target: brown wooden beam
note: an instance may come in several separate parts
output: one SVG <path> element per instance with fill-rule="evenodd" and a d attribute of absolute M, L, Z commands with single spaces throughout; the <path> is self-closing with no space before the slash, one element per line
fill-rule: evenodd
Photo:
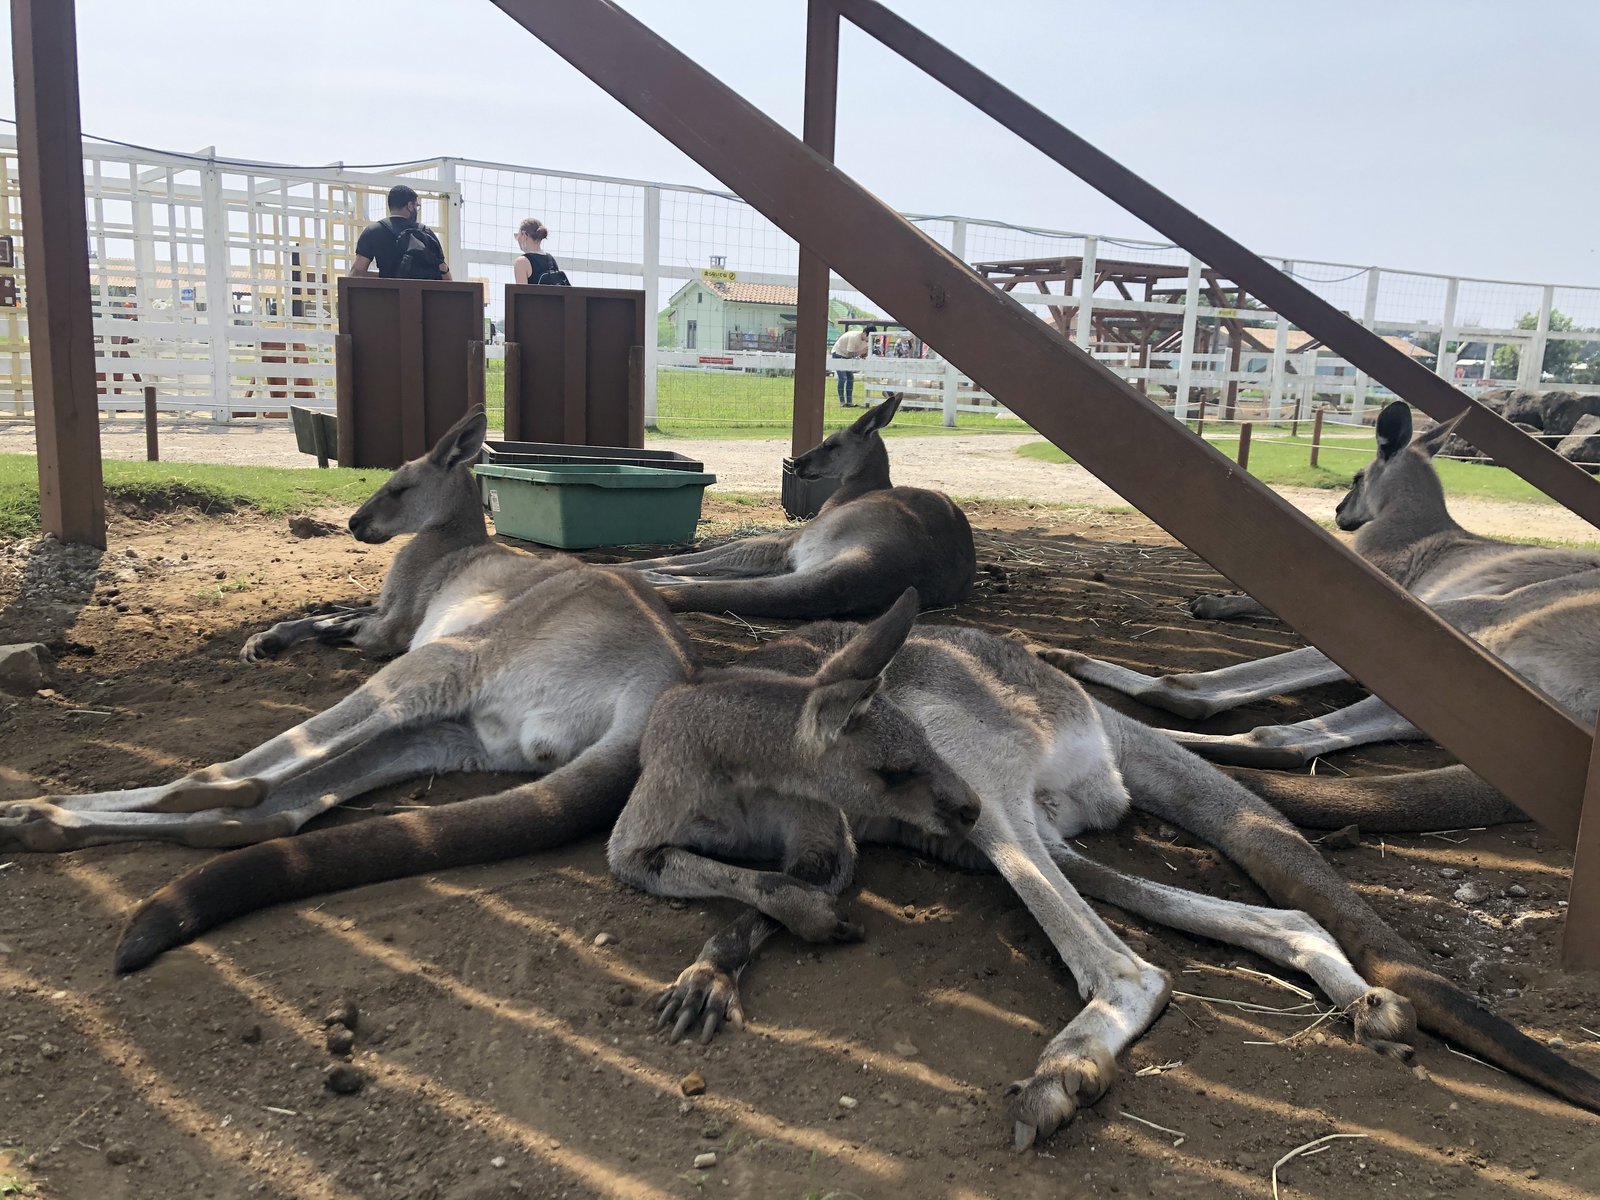
<path fill-rule="evenodd" d="M 798 258 L 796 346 L 791 442 L 792 454 L 800 455 L 819 443 L 823 437 L 828 358 L 829 263 L 802 242 Z M 839 16 L 832 0 L 808 0 L 803 128 L 804 142 L 822 158 L 832 161 L 835 149 L 839 30 Z"/>
<path fill-rule="evenodd" d="M 12 0 L 12 35 L 23 246 L 42 529 L 64 541 L 106 547 L 106 531 L 93 334 L 73 0 Z"/>
<path fill-rule="evenodd" d="M 1565 841 L 1575 838 L 1591 743 L 1588 730 L 1276 495 L 1137 395 L 1124 381 L 1001 292 L 732 90 L 621 9 L 602 0 L 493 0 L 502 9 L 799 242 L 809 246 L 921 339 L 940 348 L 964 373 L 1271 609 Z"/>

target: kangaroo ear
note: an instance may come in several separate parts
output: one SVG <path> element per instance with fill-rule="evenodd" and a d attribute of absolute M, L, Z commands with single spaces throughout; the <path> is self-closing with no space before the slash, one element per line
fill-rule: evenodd
<path fill-rule="evenodd" d="M 440 439 L 427 455 L 428 461 L 444 469 L 449 469 L 476 458 L 481 449 L 487 433 L 487 419 L 485 410 L 480 407 L 473 410 L 456 422 Z"/>
<path fill-rule="evenodd" d="M 879 687 L 879 676 L 863 679 L 846 679 L 828 683 L 819 683 L 811 689 L 804 703 L 797 732 L 797 739 L 815 752 L 824 751 L 840 738 L 868 706 Z"/>
<path fill-rule="evenodd" d="M 1465 409 L 1447 422 L 1439 422 L 1414 439 L 1412 444 L 1431 458 L 1438 453 L 1453 434 L 1469 410 Z"/>
<path fill-rule="evenodd" d="M 897 412 L 903 397 L 903 393 L 885 393 L 885 398 L 883 402 L 867 411 L 853 425 L 854 430 L 861 433 L 871 433 L 880 430 L 889 424 Z"/>
<path fill-rule="evenodd" d="M 904 643 L 914 623 L 919 607 L 919 598 L 915 588 L 908 588 L 888 611 L 863 628 L 824 662 L 814 678 L 819 687 L 847 680 L 875 679 L 885 670 Z"/>
<path fill-rule="evenodd" d="M 1410 442 L 1412 434 L 1412 419 L 1409 405 L 1398 400 L 1391 403 L 1382 410 L 1376 426 L 1376 436 L 1379 460 L 1389 460 Z"/>

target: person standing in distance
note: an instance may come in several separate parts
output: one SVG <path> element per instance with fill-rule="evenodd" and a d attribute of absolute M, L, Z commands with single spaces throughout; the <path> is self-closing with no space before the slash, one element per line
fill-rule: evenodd
<path fill-rule="evenodd" d="M 420 203 L 416 192 L 407 185 L 395 185 L 387 194 L 388 217 L 367 226 L 358 239 L 350 275 L 360 276 L 368 273 L 375 262 L 379 275 L 384 278 L 451 279 L 441 244 L 436 234 L 418 221 Z"/>
<path fill-rule="evenodd" d="M 874 326 L 868 326 L 863 329 L 848 328 L 834 343 L 831 352 L 832 358 L 845 360 L 864 359 L 868 356 L 870 345 L 869 335 L 875 332 Z M 853 407 L 853 392 L 854 370 L 839 367 L 835 369 L 838 400 L 842 407 Z"/>
<path fill-rule="evenodd" d="M 514 281 L 517 285 L 538 284 L 568 285 L 568 279 L 553 256 L 543 251 L 543 240 L 549 236 L 549 229 L 537 218 L 527 218 L 521 222 L 514 236 L 515 241 L 522 253 L 513 263 Z"/>

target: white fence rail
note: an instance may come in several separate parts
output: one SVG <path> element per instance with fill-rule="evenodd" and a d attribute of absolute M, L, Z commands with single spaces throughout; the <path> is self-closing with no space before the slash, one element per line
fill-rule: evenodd
<path fill-rule="evenodd" d="M 360 228 L 382 214 L 384 192 L 405 182 L 422 194 L 425 220 L 443 234 L 455 278 L 484 281 L 489 319 L 499 322 L 503 284 L 511 282 L 516 222 L 537 215 L 554 231 L 548 245 L 576 284 L 644 288 L 652 310 L 664 313 L 646 345 L 647 417 L 657 419 L 656 370 L 714 373 L 792 371 L 793 354 L 724 349 L 727 342 L 778 344 L 793 327 L 796 245 L 736 197 L 709 190 L 460 159 L 429 160 L 378 171 L 272 166 L 197 154 L 156 153 L 85 141 L 84 164 L 102 409 L 136 408 L 144 386 L 156 386 L 159 407 L 224 419 L 281 417 L 290 403 L 333 407 L 336 277 L 349 269 Z M 1050 295 L 1016 282 L 1012 297 L 1052 320 L 1118 373 L 1185 417 L 1202 394 L 1229 390 L 1271 420 L 1317 397 L 1333 399 L 1355 421 L 1388 395 L 1343 360 L 1308 343 L 1275 312 L 1226 306 L 1234 291 L 1202 286 L 1203 265 L 1175 246 L 1008 225 L 998 221 L 912 214 L 909 218 L 967 262 L 991 264 L 1043 258 L 1070 262 L 1100 285 Z M 1600 382 L 1600 289 L 1447 276 L 1278 258 L 1283 269 L 1378 333 L 1403 337 L 1425 363 L 1467 390 L 1513 386 L 1545 390 Z M 935 353 L 922 359 L 872 358 L 857 366 L 858 385 L 908 392 L 907 405 L 942 409 L 949 424 L 959 412 L 1008 413 Z M 23 309 L 0 309 L 0 414 L 27 420 L 32 404 Z M 724 345 L 690 350 L 688 326 L 706 306 L 701 271 L 715 265 L 741 285 L 767 285 L 764 305 L 720 300 Z M 14 138 L 0 136 L 0 233 L 16 236 L 19 263 L 27 250 L 20 223 Z M 1164 285 L 1140 297 L 1101 277 L 1103 268 L 1133 264 L 1163 270 Z M 1118 342 L 1105 331 L 1139 324 L 1164 330 L 1158 343 Z M 870 314 L 874 302 L 834 276 L 833 297 Z M 1259 345 L 1242 344 L 1235 369 L 1231 341 L 1241 320 Z"/>

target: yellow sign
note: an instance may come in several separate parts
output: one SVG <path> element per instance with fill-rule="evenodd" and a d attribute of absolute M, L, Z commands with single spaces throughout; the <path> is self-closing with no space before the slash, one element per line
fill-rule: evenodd
<path fill-rule="evenodd" d="M 719 268 L 703 268 L 700 273 L 702 281 L 708 283 L 731 283 L 736 281 L 737 275 L 735 271 Z"/>

